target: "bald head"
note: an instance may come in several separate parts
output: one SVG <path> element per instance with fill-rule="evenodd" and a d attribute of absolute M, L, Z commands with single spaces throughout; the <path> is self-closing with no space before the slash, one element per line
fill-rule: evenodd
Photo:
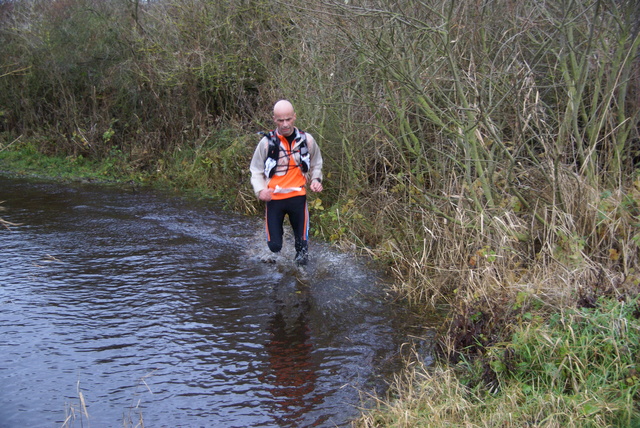
<path fill-rule="evenodd" d="M 274 117 L 276 114 L 291 113 L 291 115 L 294 111 L 293 105 L 287 100 L 282 99 L 277 102 L 276 102 L 273 109 L 274 111 Z"/>
<path fill-rule="evenodd" d="M 276 125 L 278 133 L 284 136 L 290 136 L 294 130 L 294 128 L 296 117 L 293 106 L 289 101 L 285 100 L 279 100 L 274 106 L 273 112 L 274 116 L 274 121 Z"/>

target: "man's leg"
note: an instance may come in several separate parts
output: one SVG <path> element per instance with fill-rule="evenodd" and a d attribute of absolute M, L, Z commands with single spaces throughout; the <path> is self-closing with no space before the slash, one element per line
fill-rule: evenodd
<path fill-rule="evenodd" d="M 296 251 L 295 262 L 299 265 L 306 265 L 308 260 L 308 240 L 309 218 L 308 208 L 306 200 L 306 196 L 298 196 L 290 199 L 291 202 L 288 208 L 289 219 L 293 230 L 295 242 L 294 241 Z"/>
<path fill-rule="evenodd" d="M 282 248 L 283 242 L 283 225 L 285 213 L 283 200 L 273 200 L 266 203 L 266 210 L 265 217 L 267 241 L 270 250 L 275 253 L 279 252 Z"/>

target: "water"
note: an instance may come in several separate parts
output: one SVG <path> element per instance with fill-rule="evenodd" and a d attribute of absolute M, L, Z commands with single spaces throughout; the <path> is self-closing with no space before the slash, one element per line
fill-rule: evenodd
<path fill-rule="evenodd" d="M 267 252 L 260 220 L 225 213 L 210 202 L 196 201 L 151 191 L 80 184 L 66 185 L 0 176 L 1 219 L 20 224 L 0 231 L 0 427 L 57 427 L 70 417 L 69 426 L 119 427 L 142 423 L 148 427 L 323 427 L 346 426 L 357 416 L 367 393 L 382 393 L 399 364 L 399 353 L 409 334 L 415 334 L 409 315 L 388 301 L 384 294 L 383 277 L 361 261 L 314 241 L 310 242 L 311 262 L 304 273 L 292 265 L 293 249 L 288 246 L 274 265 L 259 262 Z M 82 415 L 84 403 L 88 417 Z"/>

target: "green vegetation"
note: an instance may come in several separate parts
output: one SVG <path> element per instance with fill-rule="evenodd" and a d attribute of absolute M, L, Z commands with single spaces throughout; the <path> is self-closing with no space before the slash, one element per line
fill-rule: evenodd
<path fill-rule="evenodd" d="M 398 397 L 391 408 L 368 414 L 363 420 L 366 426 L 406 426 L 439 427 L 445 426 L 504 427 L 542 426 L 547 427 L 599 427 L 604 426 L 631 427 L 640 426 L 640 416 L 636 406 L 640 384 L 638 372 L 638 354 L 640 350 L 640 306 L 636 300 L 626 302 L 603 298 L 594 308 L 571 308 L 553 314 L 547 319 L 536 318 L 523 322 L 522 318 L 507 341 L 486 348 L 482 358 L 461 361 L 454 367 L 431 370 L 421 367 L 403 380 L 407 384 L 398 391 Z"/>
<path fill-rule="evenodd" d="M 362 415 L 360 426 L 632 426 L 638 423 L 638 281 L 640 190 L 640 11 L 633 0 L 472 1 L 308 0 L 157 1 L 123 0 L 22 0 L 0 3 L 0 169 L 168 186 L 222 199 L 230 209 L 251 214 L 261 211 L 249 184 L 248 165 L 259 131 L 270 127 L 270 108 L 278 98 L 292 99 L 298 114 L 298 125 L 318 138 L 326 163 L 326 191 L 310 200 L 315 237 L 370 254 L 397 276 L 395 293 L 419 311 L 444 303 L 451 309 L 439 335 L 437 364 L 427 367 L 414 360 L 376 411 Z"/>

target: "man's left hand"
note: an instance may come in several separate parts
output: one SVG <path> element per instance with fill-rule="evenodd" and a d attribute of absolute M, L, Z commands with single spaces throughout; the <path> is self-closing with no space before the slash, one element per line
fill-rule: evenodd
<path fill-rule="evenodd" d="M 323 189 L 322 183 L 318 180 L 314 179 L 310 184 L 310 189 L 315 192 L 321 192 Z"/>

